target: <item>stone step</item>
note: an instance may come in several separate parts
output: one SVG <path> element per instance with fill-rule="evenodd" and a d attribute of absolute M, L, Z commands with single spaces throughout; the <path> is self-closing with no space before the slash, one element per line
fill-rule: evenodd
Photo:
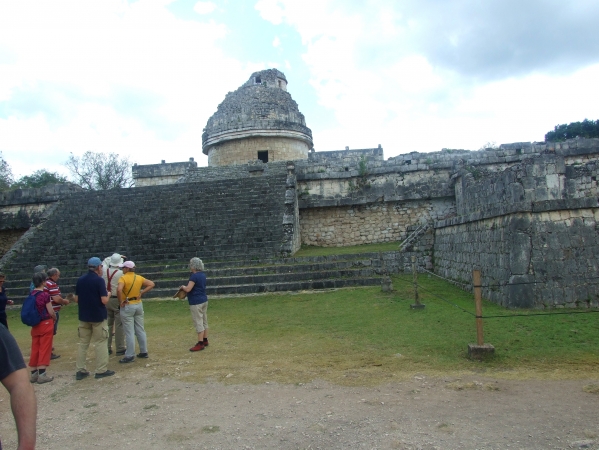
<path fill-rule="evenodd" d="M 279 254 L 284 237 L 283 217 L 285 213 L 286 173 L 270 176 L 228 180 L 216 183 L 209 182 L 115 190 L 78 192 L 64 198 L 41 225 L 35 229 L 21 242 L 21 246 L 4 261 L 2 270 L 7 273 L 27 272 L 40 263 L 65 269 L 72 266 L 85 268 L 85 261 L 95 255 L 102 257 L 115 251 L 122 252 L 135 261 L 157 260 L 177 262 L 199 254 L 206 260 L 227 260 L 241 256 L 257 258 Z M 87 223 L 105 224 L 92 234 L 82 225 Z M 119 218 L 108 222 L 106 217 Z"/>
<path fill-rule="evenodd" d="M 234 285 L 269 284 L 300 282 L 310 282 L 327 279 L 358 279 L 378 276 L 375 268 L 361 268 L 357 269 L 350 269 L 306 272 L 292 271 L 294 272 L 218 277 L 214 277 L 207 274 L 209 286 L 216 288 Z M 187 283 L 189 272 L 176 276 L 165 278 L 153 277 L 148 274 L 142 275 L 156 283 L 156 289 L 167 289 L 176 291 L 179 286 Z M 6 288 L 11 298 L 17 299 L 26 297 L 29 292 L 29 282 L 25 280 L 21 283 L 7 283 Z M 74 292 L 77 278 L 60 278 L 59 283 L 61 291 L 64 295 Z"/>
<path fill-rule="evenodd" d="M 216 286 L 207 285 L 207 294 L 210 300 L 210 296 L 231 295 L 243 295 L 273 292 L 288 292 L 343 288 L 350 287 L 355 287 L 376 286 L 381 284 L 381 277 L 366 277 L 368 278 L 338 279 L 308 280 L 276 283 L 265 283 L 238 285 Z M 146 295 L 147 298 L 172 297 L 175 293 L 177 289 L 156 288 Z"/>
<path fill-rule="evenodd" d="M 235 261 L 206 263 L 207 267 L 208 291 L 217 295 L 318 289 L 353 286 L 380 284 L 381 260 L 384 254 L 378 253 L 276 259 L 266 259 L 254 261 Z M 183 260 L 170 265 L 163 262 L 159 264 L 147 262 L 138 265 L 137 272 L 156 283 L 156 288 L 149 293 L 147 297 L 160 297 L 173 295 L 179 286 L 186 283 L 189 276 L 188 261 Z M 8 276 L 6 286 L 10 298 L 20 303 L 27 296 L 30 278 L 23 276 L 22 280 Z M 82 268 L 61 268 L 61 277 L 59 284 L 64 295 L 73 292 L 77 278 L 86 270 Z"/>
<path fill-rule="evenodd" d="M 304 271 L 317 271 L 348 268 L 353 267 L 367 267 L 372 265 L 372 261 L 378 259 L 379 253 L 368 253 L 367 254 L 339 255 L 328 257 L 314 257 L 275 259 L 228 261 L 221 261 L 211 262 L 204 260 L 207 276 L 212 277 L 247 275 L 265 273 L 287 273 L 295 270 Z M 138 272 L 151 279 L 177 276 L 182 277 L 187 277 L 189 273 L 187 260 L 183 261 L 179 260 L 166 265 L 164 261 L 158 262 L 149 261 L 145 262 L 136 262 Z M 61 272 L 61 279 L 64 284 L 73 281 L 68 278 L 77 279 L 86 269 L 85 265 L 74 267 L 58 265 Z M 28 265 L 26 270 L 11 273 L 7 283 L 29 281 L 32 275 L 31 270 Z"/>

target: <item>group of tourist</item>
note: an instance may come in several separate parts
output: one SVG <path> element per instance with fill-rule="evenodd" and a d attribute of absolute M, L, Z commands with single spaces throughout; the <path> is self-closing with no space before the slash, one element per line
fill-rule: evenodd
<path fill-rule="evenodd" d="M 89 345 L 93 343 L 96 349 L 96 368 L 94 378 L 99 379 L 114 375 L 114 371 L 107 369 L 109 356 L 112 352 L 112 341 L 114 336 L 116 354 L 124 356 L 118 361 L 123 364 L 135 362 L 135 338 L 139 346 L 138 358 L 149 358 L 144 323 L 142 297 L 156 286 L 153 282 L 135 273 L 135 262 L 126 260 L 126 256 L 116 253 L 102 261 L 97 257 L 90 258 L 87 263 L 88 271 L 77 280 L 73 301 L 78 304 L 79 332 L 79 344 L 76 365 L 76 380 L 82 380 L 91 374 L 86 368 L 86 359 Z M 56 333 L 60 308 L 70 303 L 67 298 L 63 298 L 57 283 L 61 272 L 54 267 L 46 271 L 46 266 L 35 266 L 30 295 L 35 297 L 35 307 L 41 319 L 31 330 L 32 342 L 28 373 L 22 355 L 14 338 L 9 332 L 5 308 L 15 302 L 8 299 L 4 286 L 5 276 L 0 272 L 0 381 L 10 393 L 12 410 L 16 421 L 20 449 L 35 448 L 37 405 L 32 383 L 42 384 L 54 380 L 45 372 L 51 360 L 61 357 L 53 353 L 53 337 Z M 193 352 L 204 350 L 208 345 L 206 278 L 203 262 L 195 256 L 189 263 L 191 275 L 187 284 L 179 288 L 186 294 L 198 340 L 189 350 Z"/>

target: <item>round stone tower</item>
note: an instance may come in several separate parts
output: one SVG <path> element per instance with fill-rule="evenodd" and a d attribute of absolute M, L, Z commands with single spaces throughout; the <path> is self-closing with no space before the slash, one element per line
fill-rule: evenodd
<path fill-rule="evenodd" d="M 306 159 L 313 144 L 311 131 L 305 124 L 304 116 L 299 110 L 297 104 L 287 91 L 287 80 L 283 73 L 275 69 L 270 69 L 253 73 L 247 82 L 233 92 L 229 92 L 213 116 L 209 119 L 202 135 L 203 153 L 208 155 L 208 166 L 220 166 L 246 163 L 251 160 L 259 159 L 265 162 Z"/>

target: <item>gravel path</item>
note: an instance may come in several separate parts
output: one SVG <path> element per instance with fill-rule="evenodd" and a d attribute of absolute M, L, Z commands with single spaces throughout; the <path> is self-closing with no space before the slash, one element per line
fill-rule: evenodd
<path fill-rule="evenodd" d="M 504 380 L 469 376 L 461 379 L 449 377 L 443 379 L 417 376 L 410 380 L 374 388 L 336 386 L 320 381 L 296 385 L 261 384 L 245 385 L 214 383 L 200 384 L 147 377 L 143 367 L 102 380 L 88 379 L 76 382 L 73 373 L 53 372 L 56 377 L 52 383 L 35 386 L 39 402 L 38 449 L 137 448 L 224 449 L 529 449 L 599 448 L 599 396 L 583 389 L 599 380 L 574 381 Z M 4 449 L 16 448 L 16 434 L 6 391 L 0 393 L 1 433 Z"/>

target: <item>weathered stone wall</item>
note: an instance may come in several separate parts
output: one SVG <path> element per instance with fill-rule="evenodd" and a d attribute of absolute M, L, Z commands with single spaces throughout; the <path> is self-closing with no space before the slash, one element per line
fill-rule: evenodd
<path fill-rule="evenodd" d="M 282 161 L 265 164 L 259 160 L 255 160 L 244 164 L 234 165 L 219 167 L 200 167 L 196 169 L 188 171 L 185 176 L 178 180 L 179 183 L 198 182 L 203 182 L 232 179 L 246 178 L 263 176 L 284 175 L 287 173 L 287 169 L 288 161 Z"/>
<path fill-rule="evenodd" d="M 309 162 L 314 163 L 322 163 L 327 164 L 333 161 L 343 164 L 348 164 L 353 167 L 363 159 L 363 158 L 368 161 L 384 161 L 384 155 L 382 147 L 379 144 L 378 148 L 360 149 L 352 149 L 329 151 L 321 151 L 317 152 L 313 151 L 309 153 L 308 158 Z M 304 170 L 306 172 L 310 170 L 310 166 L 306 166 Z M 320 170 L 321 166 L 315 166 L 316 170 Z"/>
<path fill-rule="evenodd" d="M 300 210 L 300 220 L 302 244 L 327 247 L 335 247 L 365 244 L 400 241 L 407 237 L 409 227 L 422 221 L 436 220 L 454 214 L 454 205 L 452 199 L 436 199 L 398 202 L 371 203 L 373 204 L 318 208 L 306 208 Z"/>
<path fill-rule="evenodd" d="M 483 277 L 483 296 L 507 307 L 552 307 L 597 305 L 599 297 L 599 272 L 596 257 L 599 246 L 599 233 L 595 224 L 599 215 L 596 180 L 599 140 L 576 140 L 552 149 L 545 154 L 519 161 L 502 171 L 490 172 L 479 166 L 464 166 L 454 176 L 458 216 L 439 221 L 435 225 L 434 259 L 436 273 L 456 281 L 470 285 L 473 269 L 480 269 Z"/>
<path fill-rule="evenodd" d="M 70 183 L 49 185 L 42 188 L 22 189 L 0 193 L 0 230 L 17 230 L 21 233 L 33 225 L 39 224 L 42 217 L 47 208 L 64 197 L 76 192 L 80 192 L 84 189 Z"/>
<path fill-rule="evenodd" d="M 597 199 L 551 201 L 533 203 L 528 210 L 475 220 L 450 219 L 436 224 L 434 252 L 435 271 L 442 276 L 466 284 L 472 284 L 472 270 L 481 269 L 483 297 L 507 307 L 556 307 L 599 306 L 599 263 L 596 257 L 599 251 L 599 233 L 596 228 L 599 221 L 599 211 Z"/>
<path fill-rule="evenodd" d="M 268 151 L 268 162 L 307 159 L 308 155 L 309 147 L 306 142 L 286 137 L 276 137 L 247 137 L 243 139 L 229 140 L 212 146 L 208 152 L 208 162 L 209 166 L 221 166 L 237 164 L 247 164 L 249 160 L 258 160 L 258 151 Z"/>
<path fill-rule="evenodd" d="M 456 189 L 456 202 L 458 215 L 465 215 L 491 207 L 499 209 L 518 204 L 565 198 L 566 168 L 563 156 L 547 155 L 542 158 L 524 160 L 498 173 L 493 172 L 487 173 L 475 170 L 462 169 L 458 172 L 457 183 L 461 185 Z"/>
<path fill-rule="evenodd" d="M 166 163 L 164 159 L 161 164 L 142 165 L 134 164 L 132 168 L 132 174 L 136 187 L 163 185 L 175 183 L 180 178 L 188 171 L 197 168 L 197 162 L 194 161 L 194 158 L 190 158 L 188 162 Z"/>
<path fill-rule="evenodd" d="M 0 230 L 0 255 L 4 255 L 23 235 L 27 231 L 23 229 L 24 230 Z"/>
<path fill-rule="evenodd" d="M 599 179 L 599 161 L 586 159 L 585 161 L 575 162 L 565 167 L 565 196 L 569 198 L 574 198 L 595 197 L 599 196 L 599 188 L 597 180 Z"/>

